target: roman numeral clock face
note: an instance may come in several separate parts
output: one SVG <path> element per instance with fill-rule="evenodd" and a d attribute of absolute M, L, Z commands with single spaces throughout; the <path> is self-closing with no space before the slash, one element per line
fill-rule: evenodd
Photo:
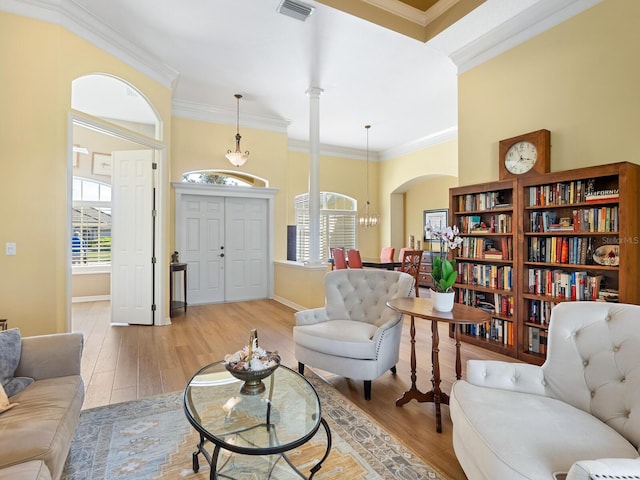
<path fill-rule="evenodd" d="M 504 164 L 507 171 L 513 174 L 519 175 L 530 171 L 536 163 L 538 154 L 536 146 L 532 143 L 527 141 L 519 141 L 511 146 L 507 151 L 504 161 Z"/>

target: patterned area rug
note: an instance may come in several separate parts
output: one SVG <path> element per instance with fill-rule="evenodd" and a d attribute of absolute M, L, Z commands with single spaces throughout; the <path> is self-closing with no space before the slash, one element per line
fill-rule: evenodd
<path fill-rule="evenodd" d="M 199 480 L 208 479 L 211 471 L 200 454 L 200 470 L 195 474 L 192 469 L 192 455 L 200 438 L 188 422 L 184 414 L 182 392 L 82 411 L 62 480 L 128 480 L 173 479 Z M 320 398 L 324 417 L 330 427 L 332 438 L 331 452 L 319 471 L 313 476 L 314 480 L 363 479 L 369 480 L 390 479 L 404 480 L 431 479 L 441 480 L 445 478 L 424 462 L 383 429 L 368 415 L 308 370 L 306 376 L 316 389 Z M 246 479 L 270 478 L 275 480 L 300 479 L 284 461 L 275 456 L 255 457 L 235 455 L 219 460 L 218 466 L 225 464 L 223 478 Z M 326 437 L 322 426 L 315 437 L 308 443 L 288 453 L 289 460 L 307 476 L 326 450 Z"/>

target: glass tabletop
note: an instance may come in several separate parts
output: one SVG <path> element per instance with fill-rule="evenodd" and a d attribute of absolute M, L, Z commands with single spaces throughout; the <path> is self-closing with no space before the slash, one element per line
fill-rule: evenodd
<path fill-rule="evenodd" d="M 266 388 L 262 394 L 246 395 L 240 393 L 243 382 L 232 376 L 225 368 L 223 360 L 204 367 L 194 375 L 185 389 L 184 398 L 184 406 L 186 415 L 191 424 L 207 439 L 227 450 L 243 454 L 261 455 L 285 452 L 306 442 L 317 432 L 321 421 L 321 411 L 319 398 L 314 388 L 303 376 L 283 365 L 277 368 L 272 375 L 263 380 Z"/>

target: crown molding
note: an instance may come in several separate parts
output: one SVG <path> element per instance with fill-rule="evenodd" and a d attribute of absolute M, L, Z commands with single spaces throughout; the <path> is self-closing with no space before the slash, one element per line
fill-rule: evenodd
<path fill-rule="evenodd" d="M 172 116 L 223 124 L 236 125 L 237 117 L 236 109 L 226 109 L 204 104 L 176 99 L 172 100 Z M 286 133 L 291 122 L 287 119 L 247 113 L 241 113 L 240 118 L 240 126 L 243 127 L 259 129 L 282 133 Z"/>
<path fill-rule="evenodd" d="M 450 58 L 456 66 L 459 74 L 463 73 L 495 57 L 553 27 L 601 2 L 603 0 L 565 0 L 561 2 L 557 0 L 543 0 L 536 3 L 526 10 L 460 49 L 451 53 Z"/>
<path fill-rule="evenodd" d="M 363 0 L 364 2 L 382 10 L 395 16 L 411 22 L 424 28 L 458 3 L 461 0 L 440 0 L 426 11 L 421 10 L 396 0 Z"/>
<path fill-rule="evenodd" d="M 0 0 L 0 9 L 14 14 L 36 19 L 61 26 L 148 76 L 168 88 L 173 89 L 179 76 L 179 72 L 128 40 L 99 19 L 71 0 Z"/>
<path fill-rule="evenodd" d="M 457 126 L 453 126 L 436 133 L 421 138 L 396 147 L 391 148 L 380 152 L 369 151 L 369 160 L 373 162 L 377 162 L 395 159 L 401 156 L 425 149 L 457 138 L 458 132 Z M 366 150 L 338 146 L 325 144 L 320 144 L 320 155 L 334 156 L 359 160 L 366 160 Z M 309 142 L 304 140 L 288 138 L 288 149 L 291 151 L 296 151 L 308 153 L 310 149 Z"/>
<path fill-rule="evenodd" d="M 458 127 L 456 125 L 435 133 L 392 148 L 387 149 L 379 153 L 380 159 L 384 161 L 392 159 L 418 151 L 422 150 L 426 148 L 456 139 L 458 135 Z"/>

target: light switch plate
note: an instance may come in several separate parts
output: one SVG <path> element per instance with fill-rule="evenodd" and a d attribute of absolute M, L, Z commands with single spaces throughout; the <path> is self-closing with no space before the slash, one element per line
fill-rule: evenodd
<path fill-rule="evenodd" d="M 6 255 L 16 255 L 16 243 L 12 242 L 7 242 L 5 251 Z"/>

